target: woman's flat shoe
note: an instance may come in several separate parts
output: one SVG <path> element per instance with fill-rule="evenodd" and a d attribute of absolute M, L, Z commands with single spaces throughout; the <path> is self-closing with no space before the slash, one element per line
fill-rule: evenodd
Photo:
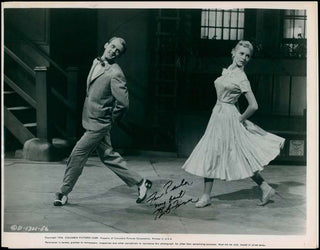
<path fill-rule="evenodd" d="M 277 192 L 273 189 L 270 189 L 265 195 L 262 199 L 262 201 L 258 203 L 258 206 L 263 206 L 267 204 L 270 200 L 276 193 Z"/>
<path fill-rule="evenodd" d="M 275 194 L 276 192 L 268 183 L 264 182 L 260 185 L 260 187 L 262 191 L 262 198 L 260 203 L 258 203 L 258 206 L 262 206 L 266 205 L 269 201 Z"/>
<path fill-rule="evenodd" d="M 195 207 L 200 208 L 202 208 L 210 205 L 211 203 L 210 198 L 208 199 L 200 199 L 195 205 Z"/>

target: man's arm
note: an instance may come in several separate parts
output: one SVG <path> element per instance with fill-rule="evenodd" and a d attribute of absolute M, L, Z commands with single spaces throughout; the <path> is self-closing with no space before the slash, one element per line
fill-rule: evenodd
<path fill-rule="evenodd" d="M 129 107 L 129 102 L 128 91 L 126 85 L 126 80 L 123 74 L 119 73 L 118 72 L 111 80 L 111 92 L 115 99 L 115 106 L 113 110 L 112 117 L 112 121 L 115 122 L 119 121 Z"/>

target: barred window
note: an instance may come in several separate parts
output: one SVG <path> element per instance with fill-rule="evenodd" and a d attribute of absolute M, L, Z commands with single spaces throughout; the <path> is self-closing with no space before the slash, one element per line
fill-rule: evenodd
<path fill-rule="evenodd" d="M 229 10 L 215 9 L 203 9 L 201 16 L 201 39 L 222 40 L 238 40 L 243 39 L 244 31 L 244 9 L 233 9 Z"/>
<path fill-rule="evenodd" d="M 306 10 L 283 10 L 283 20 L 282 45 L 281 43 L 282 54 L 286 57 L 292 57 L 305 58 L 307 49 L 306 46 L 306 22 L 307 18 L 306 14 Z"/>
<path fill-rule="evenodd" d="M 306 18 L 307 20 L 306 14 L 306 10 L 286 10 L 284 11 L 283 22 L 284 27 L 283 34 L 283 38 L 288 39 L 294 39 L 305 38 L 306 36 Z"/>

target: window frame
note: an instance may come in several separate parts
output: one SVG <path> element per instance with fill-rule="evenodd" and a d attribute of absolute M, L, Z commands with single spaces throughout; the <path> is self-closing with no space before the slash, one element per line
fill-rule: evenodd
<path fill-rule="evenodd" d="M 237 9 L 220 9 L 217 8 L 213 9 L 201 9 L 200 31 L 200 39 L 205 40 L 213 40 L 232 41 L 236 41 L 244 38 L 239 38 L 239 30 L 242 30 L 242 36 L 244 36 L 245 22 L 245 9 L 235 8 Z M 203 29 L 205 33 L 209 34 L 211 30 L 213 30 L 215 37 L 219 29 L 221 33 L 221 37 L 220 39 L 208 38 L 203 38 L 201 35 Z M 207 13 L 207 20 L 209 21 L 210 12 L 211 13 L 213 13 L 215 17 L 215 23 L 213 24 L 208 23 L 203 25 L 202 23 L 203 13 Z M 237 17 L 235 26 L 232 26 L 232 19 L 233 13 L 235 13 Z M 239 26 L 239 14 L 243 14 L 243 26 Z M 232 30 L 236 30 L 236 37 L 235 39 L 231 39 L 231 34 Z M 228 24 L 225 24 L 225 18 L 227 12 L 229 15 L 229 19 Z M 218 23 L 218 13 L 221 13 L 221 23 L 219 26 Z M 228 33 L 228 38 L 225 39 L 224 37 L 226 30 Z"/>
<path fill-rule="evenodd" d="M 305 58 L 306 56 L 306 51 L 303 52 L 303 51 L 299 53 L 294 51 L 299 45 L 302 49 L 306 48 L 307 41 L 306 36 L 306 32 L 307 32 L 306 28 L 307 22 L 307 13 L 305 9 L 289 9 L 292 10 L 305 10 L 305 15 L 286 15 L 285 12 L 286 10 L 282 9 L 284 10 L 281 10 L 281 15 L 280 36 L 280 44 L 282 49 L 280 49 L 284 57 L 291 58 Z M 298 18 L 294 18 L 295 17 L 304 17 L 304 33 L 305 37 L 299 38 L 285 38 L 284 35 L 285 24 L 285 20 L 295 20 Z M 284 52 L 283 48 L 289 48 L 289 51 Z M 293 18 L 285 18 L 287 17 L 293 17 Z M 292 47 L 295 46 L 295 49 Z"/>
<path fill-rule="evenodd" d="M 236 40 L 206 39 L 201 39 L 201 30 L 202 26 L 201 24 L 202 12 L 203 8 L 199 13 L 198 21 L 199 23 L 199 34 L 198 38 L 199 44 L 199 54 L 204 57 L 216 56 L 221 57 L 231 57 L 231 51 L 240 39 Z M 248 38 L 254 38 L 255 36 L 256 30 L 251 27 L 255 23 L 256 17 L 256 13 L 254 10 L 244 8 L 243 11 L 244 15 L 243 40 L 248 40 Z"/>

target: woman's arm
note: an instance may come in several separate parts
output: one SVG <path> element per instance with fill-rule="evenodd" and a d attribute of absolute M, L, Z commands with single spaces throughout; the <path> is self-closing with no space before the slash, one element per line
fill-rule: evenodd
<path fill-rule="evenodd" d="M 258 108 L 258 105 L 254 95 L 252 91 L 249 91 L 244 94 L 248 102 L 248 106 L 244 113 L 240 115 L 239 120 L 241 123 L 243 122 L 255 113 L 255 112 Z"/>

